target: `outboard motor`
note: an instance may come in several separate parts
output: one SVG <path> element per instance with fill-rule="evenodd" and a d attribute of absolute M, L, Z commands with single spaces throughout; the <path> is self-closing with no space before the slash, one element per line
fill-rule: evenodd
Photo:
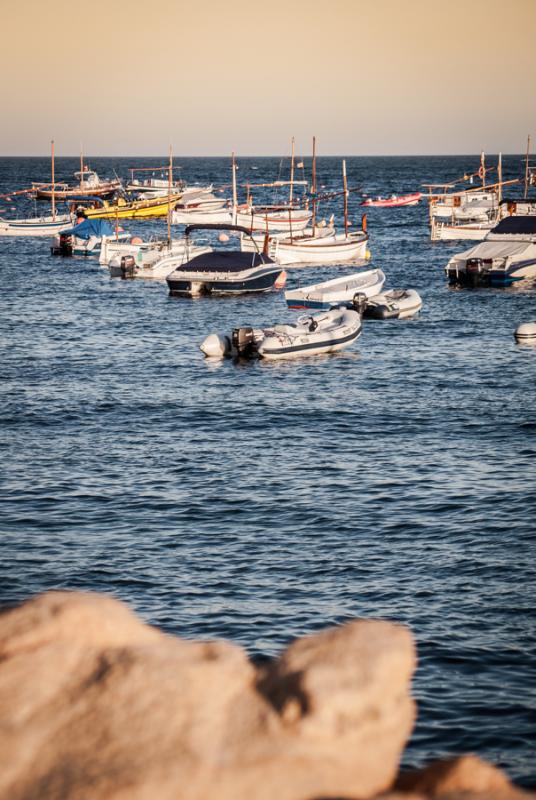
<path fill-rule="evenodd" d="M 484 283 L 484 271 L 482 259 L 476 258 L 471 258 L 467 260 L 465 272 L 467 285 L 471 286 L 472 288 L 476 288 Z"/>
<path fill-rule="evenodd" d="M 357 292 L 359 293 L 354 294 L 352 301 L 352 305 L 353 309 L 357 311 L 362 316 L 367 306 L 367 296 L 363 293 Z"/>
<path fill-rule="evenodd" d="M 121 257 L 120 264 L 120 273 L 122 279 L 131 279 L 135 277 L 135 271 L 136 263 L 135 258 L 131 255 L 125 255 Z"/>
<path fill-rule="evenodd" d="M 54 255 L 60 255 L 64 257 L 72 256 L 73 252 L 73 239 L 72 235 L 60 233 L 58 237 L 55 237 L 51 252 Z"/>
<path fill-rule="evenodd" d="M 242 328 L 237 328 L 232 331 L 232 344 L 233 348 L 239 356 L 249 357 L 255 354 L 255 345 L 253 328 L 249 327 L 244 327 Z"/>

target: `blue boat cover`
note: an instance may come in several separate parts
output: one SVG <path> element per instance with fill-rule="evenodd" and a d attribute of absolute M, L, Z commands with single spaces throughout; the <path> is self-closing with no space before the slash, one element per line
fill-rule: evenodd
<path fill-rule="evenodd" d="M 86 240 L 93 236 L 99 237 L 106 236 L 110 236 L 114 235 L 114 231 L 109 222 L 103 219 L 85 219 L 80 223 L 71 228 L 61 231 L 61 235 L 73 235 L 79 238 Z"/>

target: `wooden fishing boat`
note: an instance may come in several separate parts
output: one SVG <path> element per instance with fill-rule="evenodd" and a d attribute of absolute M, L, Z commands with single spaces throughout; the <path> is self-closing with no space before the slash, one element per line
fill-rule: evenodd
<path fill-rule="evenodd" d="M 68 214 L 54 215 L 32 218 L 11 220 L 0 218 L 0 236 L 26 236 L 24 237 L 49 236 L 54 235 L 72 224 L 72 217 Z"/>
<path fill-rule="evenodd" d="M 95 207 L 84 209 L 84 213 L 87 218 L 102 219 L 138 219 L 160 217 L 166 216 L 180 199 L 180 195 L 170 195 L 172 196 L 161 197 L 153 199 L 130 201 L 120 198 L 116 202 L 111 202 L 97 198 L 88 198 L 97 202 Z"/>

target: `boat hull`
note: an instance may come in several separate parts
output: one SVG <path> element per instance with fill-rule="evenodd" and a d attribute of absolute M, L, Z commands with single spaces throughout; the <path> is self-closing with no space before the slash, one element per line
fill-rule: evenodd
<path fill-rule="evenodd" d="M 244 227 L 249 230 L 262 232 L 267 231 L 281 231 L 296 232 L 305 229 L 310 222 L 312 216 L 312 212 L 305 210 L 297 209 L 273 211 L 273 210 L 264 211 L 252 209 L 254 210 L 238 210 L 236 217 L 236 224 Z"/>
<path fill-rule="evenodd" d="M 0 235 L 9 236 L 25 236 L 29 237 L 36 236 L 50 236 L 60 232 L 62 230 L 71 226 L 72 222 L 71 217 L 67 215 L 62 215 L 61 217 L 57 217 L 55 221 L 44 218 L 33 220 L 14 220 L 12 221 L 0 219 Z"/>
<path fill-rule="evenodd" d="M 190 273 L 186 271 L 171 274 L 166 278 L 170 295 L 192 297 L 207 295 L 232 295 L 237 294 L 266 292 L 274 289 L 277 280 L 282 272 L 278 265 L 267 265 L 259 269 L 251 270 L 240 273 L 217 274 L 197 273 Z"/>

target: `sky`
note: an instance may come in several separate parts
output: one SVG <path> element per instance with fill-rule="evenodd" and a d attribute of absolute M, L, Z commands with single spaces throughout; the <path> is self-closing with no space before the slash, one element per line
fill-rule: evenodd
<path fill-rule="evenodd" d="M 70 0 L 0 0 L 0 108 L 0 155 L 48 155 L 52 138 L 58 156 L 77 155 L 81 146 L 88 155 L 165 155 L 170 144 L 178 156 L 227 155 L 234 150 L 239 156 L 285 154 L 294 135 L 299 152 L 307 152 L 314 134 L 320 155 L 454 154 L 488 152 L 523 153 L 530 133 L 536 150 L 536 0 L 355 0 L 156 0 L 74 2 Z"/>

